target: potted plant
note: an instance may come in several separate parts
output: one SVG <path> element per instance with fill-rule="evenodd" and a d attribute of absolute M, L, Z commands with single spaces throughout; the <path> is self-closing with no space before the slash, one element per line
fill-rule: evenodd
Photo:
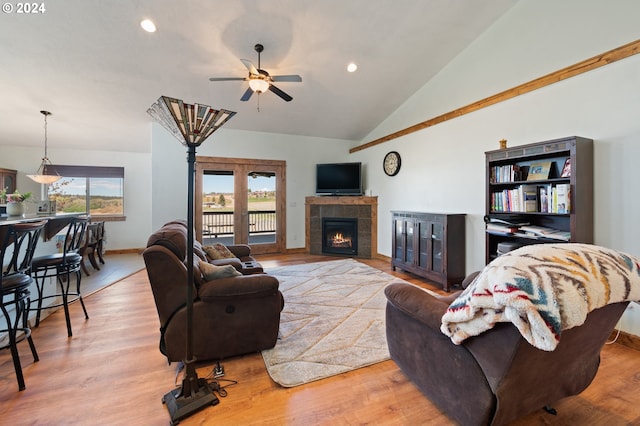
<path fill-rule="evenodd" d="M 32 196 L 31 192 L 27 192 L 22 194 L 17 190 L 13 193 L 9 194 L 6 193 L 6 188 L 1 190 L 0 191 L 0 199 L 6 200 L 6 211 L 9 216 L 16 216 L 24 214 L 24 206 L 23 202 Z"/>

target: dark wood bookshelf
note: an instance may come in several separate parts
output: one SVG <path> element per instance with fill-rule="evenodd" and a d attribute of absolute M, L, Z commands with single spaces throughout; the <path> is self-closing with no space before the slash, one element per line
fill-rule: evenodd
<path fill-rule="evenodd" d="M 593 243 L 593 140 L 581 137 L 573 136 L 569 137 L 485 152 L 486 164 L 486 220 L 495 219 L 518 223 L 528 223 L 533 226 L 548 228 L 562 232 L 564 239 L 527 235 L 518 228 L 516 232 L 500 232 L 486 229 L 486 263 L 497 257 L 498 245 L 503 242 L 511 242 L 520 245 L 565 241 L 570 242 Z M 540 188 L 543 188 L 549 198 L 553 191 L 557 191 L 558 185 L 568 190 L 568 212 L 556 212 L 551 208 L 556 206 L 552 203 L 545 203 L 547 211 L 541 206 Z M 547 179 L 526 180 L 526 173 L 532 165 L 551 162 L 551 169 Z M 523 188 L 536 186 L 536 211 L 523 211 Z M 571 176 L 560 177 L 567 158 L 571 164 Z M 518 169 L 522 172 L 521 176 L 509 171 Z M 502 181 L 496 181 L 498 172 Z"/>

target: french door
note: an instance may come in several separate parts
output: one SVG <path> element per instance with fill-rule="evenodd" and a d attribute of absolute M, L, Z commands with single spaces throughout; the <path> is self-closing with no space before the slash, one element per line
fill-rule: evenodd
<path fill-rule="evenodd" d="M 198 156 L 196 160 L 196 186 L 195 223 L 198 239 L 205 244 L 220 242 L 224 244 L 249 244 L 252 248 L 252 254 L 284 252 L 286 239 L 285 228 L 285 208 L 286 204 L 285 189 L 285 161 L 211 157 L 202 157 Z"/>

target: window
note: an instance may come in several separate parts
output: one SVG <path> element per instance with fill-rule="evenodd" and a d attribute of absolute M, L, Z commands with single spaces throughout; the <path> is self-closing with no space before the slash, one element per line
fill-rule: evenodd
<path fill-rule="evenodd" d="M 49 200 L 56 200 L 56 212 L 61 213 L 68 213 L 87 212 L 92 216 L 124 216 L 124 167 L 78 166 L 51 165 L 47 167 L 47 174 L 57 173 L 63 178 L 49 186 L 48 191 Z"/>

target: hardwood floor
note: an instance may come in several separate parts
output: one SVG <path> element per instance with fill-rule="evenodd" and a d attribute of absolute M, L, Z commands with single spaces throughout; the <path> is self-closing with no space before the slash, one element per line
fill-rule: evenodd
<path fill-rule="evenodd" d="M 158 350 L 159 324 L 146 273 L 142 271 L 87 297 L 85 301 L 91 318 L 85 321 L 78 303 L 71 306 L 74 336 L 68 340 L 62 311 L 55 312 L 32 331 L 41 361 L 33 363 L 27 343 L 19 344 L 27 388 L 19 393 L 9 351 L 0 351 L 0 424 L 165 425 L 169 423 L 168 412 L 161 402 L 161 396 L 174 387 L 176 364 L 169 366 Z M 222 381 L 228 393 L 217 406 L 210 407 L 184 420 L 181 424 L 244 425 L 258 424 L 280 425 L 341 424 L 442 425 L 454 424 L 411 384 L 391 360 L 296 388 L 282 388 L 269 378 L 260 354 L 251 354 L 224 361 L 225 379 L 237 381 L 237 385 Z M 640 353 L 617 343 L 604 347 L 600 370 L 592 385 L 579 396 L 565 399 L 555 405 L 559 415 L 553 417 L 541 410 L 517 421 L 516 425 L 623 425 L 640 424 Z M 260 261 L 267 267 L 331 259 L 323 256 L 289 255 L 285 256 L 261 256 Z M 365 263 L 431 289 L 436 288 L 400 271 L 394 273 L 387 262 L 369 259 Z M 199 376 L 204 377 L 211 373 L 213 365 L 202 365 L 198 370 Z"/>

